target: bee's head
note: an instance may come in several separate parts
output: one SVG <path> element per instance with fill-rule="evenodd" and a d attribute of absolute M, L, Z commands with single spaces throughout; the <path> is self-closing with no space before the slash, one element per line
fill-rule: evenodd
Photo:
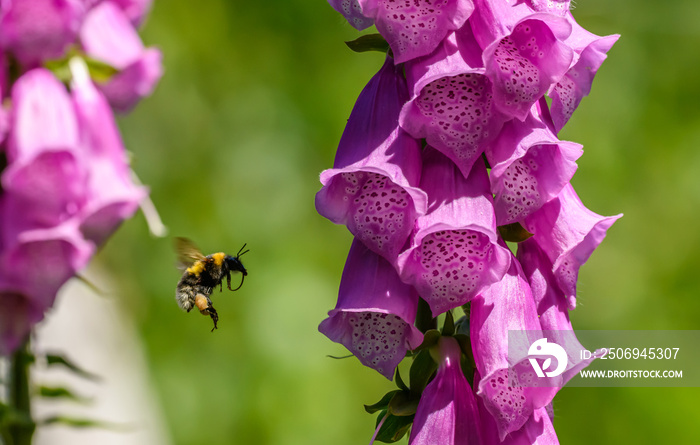
<path fill-rule="evenodd" d="M 233 271 L 237 271 L 241 272 L 243 276 L 247 276 L 247 272 L 239 258 L 250 250 L 244 250 L 246 245 L 245 243 L 239 251 L 236 256 L 230 256 L 230 255 L 226 257 L 226 262 L 229 270 Z"/>

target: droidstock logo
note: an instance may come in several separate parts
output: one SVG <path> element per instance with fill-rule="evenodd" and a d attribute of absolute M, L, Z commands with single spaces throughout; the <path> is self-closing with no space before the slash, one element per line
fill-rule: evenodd
<path fill-rule="evenodd" d="M 555 377 L 561 375 L 565 370 L 568 363 L 568 358 L 566 352 L 563 347 L 555 343 L 548 343 L 546 338 L 542 338 L 532 343 L 528 351 L 529 360 L 538 377 Z M 551 356 L 546 358 L 541 367 L 536 358 L 531 356 L 543 357 L 541 356 Z M 555 370 L 544 372 L 552 366 L 552 361 L 551 357 L 555 358 L 557 363 Z"/>

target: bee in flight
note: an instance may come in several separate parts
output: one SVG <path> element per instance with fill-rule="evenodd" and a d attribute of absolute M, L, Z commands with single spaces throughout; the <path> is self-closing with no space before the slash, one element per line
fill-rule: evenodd
<path fill-rule="evenodd" d="M 235 291 L 241 288 L 247 272 L 239 258 L 248 251 L 245 244 L 234 257 L 221 252 L 204 256 L 191 240 L 177 237 L 174 242 L 179 262 L 186 268 L 176 287 L 176 301 L 181 308 L 188 312 L 195 306 L 204 315 L 208 315 L 212 318 L 214 325 L 212 331 L 217 328 L 218 314 L 213 306 L 210 296 L 217 285 L 223 290 L 223 279 L 226 278 L 228 290 Z M 240 272 L 242 276 L 241 283 L 235 289 L 231 288 L 231 272 Z"/>

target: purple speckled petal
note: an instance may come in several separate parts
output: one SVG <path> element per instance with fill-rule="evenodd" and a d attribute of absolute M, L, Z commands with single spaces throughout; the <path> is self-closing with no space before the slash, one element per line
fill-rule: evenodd
<path fill-rule="evenodd" d="M 495 196 L 494 203 L 497 225 L 505 225 L 520 221 L 534 212 L 547 202 L 555 198 L 572 177 L 577 169 L 576 161 L 583 153 L 581 145 L 572 142 L 560 141 L 543 121 L 539 115 L 536 103 L 524 122 L 515 119 L 506 123 L 499 136 L 486 151 L 487 158 L 492 168 L 490 178 L 492 190 Z"/>
<path fill-rule="evenodd" d="M 568 71 L 556 84 L 548 94 L 552 98 L 551 111 L 554 124 L 557 133 L 566 124 L 584 96 L 589 94 L 593 80 L 599 68 L 607 57 L 607 53 L 618 39 L 620 35 L 613 35 L 600 37 L 589 32 L 576 23 L 569 13 L 569 21 L 574 24 L 571 36 L 564 42 L 575 50 L 574 64 Z"/>
<path fill-rule="evenodd" d="M 435 377 L 426 387 L 421 396 L 412 427 L 409 441 L 409 445 L 481 445 L 480 424 L 476 399 L 460 367 L 461 351 L 459 345 L 455 339 L 450 337 L 440 337 L 437 348 L 440 359 Z"/>
<path fill-rule="evenodd" d="M 568 315 L 568 301 L 556 282 L 551 261 L 541 249 L 535 240 L 530 239 L 518 244 L 517 258 L 523 268 L 524 273 L 530 285 L 537 309 L 543 334 L 551 342 L 563 347 L 568 357 L 567 365 L 562 375 L 558 378 L 561 382 L 556 384 L 561 387 L 582 369 L 586 367 L 595 359 L 601 356 L 602 351 L 594 351 L 589 359 L 582 359 L 580 353 L 584 348 L 577 339 Z"/>
<path fill-rule="evenodd" d="M 558 25 L 566 23 L 565 19 L 541 14 L 536 14 L 516 24 L 510 34 L 485 48 L 483 55 L 486 74 L 493 83 L 494 104 L 505 114 L 524 120 L 533 104 L 547 92 L 569 69 L 573 56 L 573 51 L 566 45 L 559 41 L 550 23 L 554 22 Z"/>
<path fill-rule="evenodd" d="M 529 4 L 535 11 L 547 13 L 561 16 L 565 16 L 569 12 L 570 6 L 570 0 L 528 0 Z"/>
<path fill-rule="evenodd" d="M 451 31 L 461 28 L 474 10 L 474 6 L 471 0 L 358 0 L 364 15 L 373 19 L 378 30 L 387 41 L 391 48 L 397 63 L 401 63 L 431 53 L 447 35 Z"/>
<path fill-rule="evenodd" d="M 363 13 L 358 0 L 328 0 L 328 3 L 347 20 L 350 25 L 360 31 L 366 29 L 374 24 L 374 20 L 365 16 Z"/>
<path fill-rule="evenodd" d="M 552 420 L 546 407 L 535 409 L 532 414 L 525 423 L 519 430 L 509 433 L 503 440 L 499 437 L 497 424 L 490 412 L 485 407 L 481 398 L 477 396 L 477 403 L 481 421 L 482 440 L 481 445 L 560 445 L 552 423 Z M 478 372 L 475 380 L 475 385 L 479 384 Z"/>
<path fill-rule="evenodd" d="M 81 2 L 73 0 L 16 0 L 3 2 L 0 11 L 0 47 L 11 52 L 21 63 L 29 67 L 35 67 L 45 60 L 62 56 L 69 45 L 74 42 L 84 13 L 84 8 Z"/>
<path fill-rule="evenodd" d="M 534 375 L 532 368 L 527 359 L 527 352 L 530 344 L 542 337 L 534 300 L 519 263 L 513 257 L 509 270 L 500 282 L 494 284 L 471 302 L 470 321 L 470 329 L 472 345 L 477 370 L 483 377 L 479 383 L 477 394 L 481 397 L 486 408 L 492 415 L 496 423 L 500 440 L 504 439 L 506 435 L 521 428 L 528 420 L 534 410 L 549 404 L 559 388 L 510 385 L 511 370 L 525 369 Z M 517 357 L 509 353 L 509 330 L 524 331 L 522 348 L 511 345 L 510 350 L 521 352 Z M 518 375 L 523 383 L 524 373 Z"/>
<path fill-rule="evenodd" d="M 428 143 L 443 153 L 458 165 L 463 175 L 467 176 L 473 164 L 483 152 L 484 145 L 497 135 L 506 118 L 494 105 L 491 81 L 484 74 L 481 58 L 481 51 L 474 40 L 470 26 L 466 25 L 458 32 L 451 34 L 431 56 L 424 57 L 407 64 L 406 70 L 408 83 L 412 92 L 412 98 L 403 108 L 400 118 L 401 127 L 417 138 L 425 138 Z"/>
<path fill-rule="evenodd" d="M 471 173 L 466 179 L 449 159 L 434 149 L 426 148 L 421 186 L 429 195 L 429 212 L 417 220 L 415 233 L 411 241 L 411 246 L 399 256 L 397 267 L 403 280 L 415 286 L 421 296 L 430 306 L 434 316 L 466 303 L 488 286 L 501 279 L 508 268 L 511 252 L 498 244 L 491 195 L 484 161 L 475 163 Z"/>
<path fill-rule="evenodd" d="M 565 18 L 566 14 L 556 8 L 549 8 L 542 5 L 534 6 L 530 1 L 524 0 L 513 1 L 495 0 L 474 0 L 475 10 L 470 19 L 476 40 L 482 48 L 486 48 L 496 42 L 511 34 L 518 24 L 527 19 L 533 19 L 545 21 L 558 40 L 562 40 L 568 37 L 571 32 L 571 26 Z"/>
<path fill-rule="evenodd" d="M 396 367 L 404 357 L 407 350 L 416 348 L 422 341 L 422 334 L 413 325 L 417 310 L 418 296 L 414 288 L 401 282 L 392 265 L 355 239 L 350 250 L 340 283 L 339 298 L 335 309 L 329 312 L 329 316 L 319 326 L 319 331 L 335 342 L 341 343 L 357 357 L 361 363 L 376 370 L 391 381 Z"/>
<path fill-rule="evenodd" d="M 360 95 L 351 114 L 340 142 L 333 169 L 324 171 L 321 175 L 322 189 L 316 194 L 316 208 L 320 214 L 338 224 L 346 224 L 350 232 L 366 244 L 369 248 L 393 262 L 409 236 L 416 217 L 425 213 L 428 199 L 418 187 L 421 166 L 419 142 L 411 137 L 398 126 L 398 115 L 407 98 L 406 84 L 400 67 L 396 67 L 388 57 L 383 67 L 370 81 Z"/>
<path fill-rule="evenodd" d="M 531 242 L 536 242 L 541 250 L 546 254 L 553 266 L 553 271 L 556 281 L 566 298 L 570 309 L 574 309 L 576 302 L 576 284 L 580 266 L 584 264 L 598 245 L 602 242 L 609 228 L 622 214 L 609 217 L 605 217 L 592 212 L 583 205 L 572 186 L 569 184 L 563 188 L 558 197 L 546 204 L 539 210 L 525 219 L 524 227 L 534 235 Z"/>

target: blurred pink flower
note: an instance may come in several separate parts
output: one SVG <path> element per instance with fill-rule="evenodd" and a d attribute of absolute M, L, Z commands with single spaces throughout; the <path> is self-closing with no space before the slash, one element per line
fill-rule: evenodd
<path fill-rule="evenodd" d="M 62 56 L 69 45 L 76 40 L 79 27 L 84 15 L 84 5 L 78 0 L 5 0 L 0 5 L 0 47 L 14 55 L 24 66 L 33 67 L 48 59 L 57 58 Z"/>
<path fill-rule="evenodd" d="M 83 48 L 88 56 L 113 66 L 119 71 L 105 83 L 97 84 L 114 109 L 121 112 L 128 111 L 143 98 L 150 95 L 162 75 L 161 52 L 155 48 L 145 48 L 133 26 L 123 11 L 111 1 L 104 1 L 89 11 L 80 30 L 80 38 Z"/>

